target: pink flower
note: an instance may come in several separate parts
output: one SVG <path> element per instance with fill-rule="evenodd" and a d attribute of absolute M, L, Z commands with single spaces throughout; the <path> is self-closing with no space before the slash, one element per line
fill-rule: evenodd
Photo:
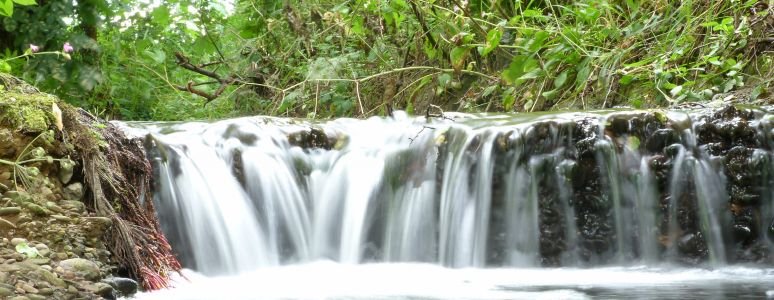
<path fill-rule="evenodd" d="M 70 53 L 74 51 L 74 49 L 69 42 L 65 42 L 63 46 L 63 52 L 68 53 Z"/>
<path fill-rule="evenodd" d="M 39 51 L 40 50 L 39 46 L 32 44 L 29 45 L 30 52 L 35 53 Z"/>

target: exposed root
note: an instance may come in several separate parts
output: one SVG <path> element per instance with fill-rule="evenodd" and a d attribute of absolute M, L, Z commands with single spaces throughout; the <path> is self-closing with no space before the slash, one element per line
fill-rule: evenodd
<path fill-rule="evenodd" d="M 75 146 L 83 167 L 84 178 L 91 193 L 91 203 L 87 203 L 98 215 L 110 218 L 114 222 L 108 234 L 113 243 L 109 245 L 119 264 L 126 267 L 130 276 L 137 278 L 145 289 L 152 290 L 168 286 L 169 272 L 178 271 L 181 267 L 163 235 L 155 218 L 155 212 L 151 198 L 150 180 L 152 171 L 150 164 L 145 158 L 144 150 L 139 141 L 126 138 L 113 125 L 88 126 L 83 124 L 96 124 L 100 121 L 84 111 L 66 110 L 64 117 L 66 133 Z"/>

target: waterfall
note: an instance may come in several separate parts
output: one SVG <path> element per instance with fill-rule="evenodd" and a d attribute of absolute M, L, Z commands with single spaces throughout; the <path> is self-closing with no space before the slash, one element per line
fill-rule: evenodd
<path fill-rule="evenodd" d="M 704 263 L 715 266 L 744 261 L 770 261 L 770 235 L 774 205 L 772 133 L 765 113 L 751 113 L 731 108 L 719 113 L 604 112 L 503 116 L 458 114 L 444 118 L 410 117 L 399 112 L 394 118 L 346 119 L 319 122 L 263 117 L 251 117 L 208 123 L 155 124 L 124 124 L 125 128 L 146 137 L 146 145 L 155 170 L 155 198 L 162 227 L 184 264 L 206 274 L 235 274 L 267 266 L 326 260 L 352 264 L 371 262 L 421 262 L 453 267 L 523 267 L 651 264 L 663 262 Z M 726 131 L 741 135 L 728 137 Z"/>

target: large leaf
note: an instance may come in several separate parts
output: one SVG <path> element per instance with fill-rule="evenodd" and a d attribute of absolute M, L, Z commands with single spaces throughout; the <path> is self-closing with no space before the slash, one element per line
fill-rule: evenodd
<path fill-rule="evenodd" d="M 557 89 L 561 88 L 566 82 L 568 76 L 568 72 L 569 71 L 565 70 L 559 74 L 554 80 L 554 87 Z"/>
<path fill-rule="evenodd" d="M 502 28 L 497 27 L 490 30 L 487 34 L 487 42 L 485 47 L 479 49 L 482 56 L 486 56 L 492 51 L 498 47 L 503 34 L 502 32 Z"/>
<path fill-rule="evenodd" d="M 32 247 L 29 247 L 27 243 L 23 242 L 21 243 L 20 243 L 15 246 L 15 250 L 19 253 L 23 254 L 29 258 L 33 258 L 38 257 L 39 253 L 37 249 Z"/>
<path fill-rule="evenodd" d="M 11 65 L 4 61 L 0 61 L 0 73 L 9 73 L 13 70 L 12 69 Z"/>
<path fill-rule="evenodd" d="M 455 72 L 459 72 L 464 64 L 465 59 L 469 51 L 469 47 L 455 47 L 450 53 L 450 59 L 452 66 L 455 71 Z"/>
<path fill-rule="evenodd" d="M 34 1 L 36 0 L 11 0 L 15 3 L 19 5 L 26 6 L 34 5 L 38 4 Z"/>
<path fill-rule="evenodd" d="M 539 68 L 539 64 L 538 61 L 530 56 L 522 55 L 518 55 L 513 58 L 511 63 L 506 70 L 502 72 L 502 77 L 507 83 L 511 84 L 515 84 L 519 80 L 527 79 L 522 77 L 529 73 L 534 73 L 532 72 Z M 532 77 L 531 75 L 526 77 Z"/>
<path fill-rule="evenodd" d="M 13 1 L 11 0 L 0 0 L 0 15 L 5 16 L 11 17 L 13 14 Z"/>
<path fill-rule="evenodd" d="M 526 41 L 527 43 L 527 47 L 528 51 L 532 52 L 536 52 L 542 48 L 545 43 L 545 42 L 550 36 L 549 32 L 543 31 L 538 31 L 536 32 L 535 32 L 532 38 Z"/>
<path fill-rule="evenodd" d="M 151 20 L 157 24 L 161 27 L 165 27 L 169 25 L 170 23 L 170 12 L 168 7 L 164 5 L 161 5 L 153 10 L 150 15 L 151 16 Z"/>

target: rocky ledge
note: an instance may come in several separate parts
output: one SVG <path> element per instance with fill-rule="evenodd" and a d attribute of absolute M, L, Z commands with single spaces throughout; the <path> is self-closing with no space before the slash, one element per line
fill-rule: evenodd
<path fill-rule="evenodd" d="M 106 124 L 13 78 L 0 74 L 0 196 L 0 299 L 113 299 L 134 294 L 139 286 L 148 289 L 160 288 L 166 284 L 167 273 L 180 268 L 152 218 L 152 207 L 141 201 L 146 195 L 133 190 L 148 183 L 149 178 L 137 177 L 143 173 L 144 154 L 139 146 L 131 147 L 133 141 L 123 137 Z M 133 156 L 143 158 L 131 168 L 133 150 L 140 150 Z"/>

